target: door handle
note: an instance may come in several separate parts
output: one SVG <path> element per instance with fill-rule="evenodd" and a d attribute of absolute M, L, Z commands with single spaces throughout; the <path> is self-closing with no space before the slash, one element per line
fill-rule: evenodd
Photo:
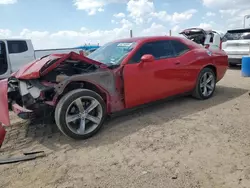
<path fill-rule="evenodd" d="M 175 62 L 175 65 L 180 65 L 180 62 Z"/>

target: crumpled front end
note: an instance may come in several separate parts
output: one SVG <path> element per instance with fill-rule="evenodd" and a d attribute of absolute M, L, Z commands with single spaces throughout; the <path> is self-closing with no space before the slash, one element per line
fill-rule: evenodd
<path fill-rule="evenodd" d="M 20 80 L 12 76 L 13 77 L 3 80 L 0 81 L 0 123 L 1 123 L 7 126 L 11 124 L 10 123 L 9 111 L 12 111 L 17 114 L 20 118 L 25 119 L 29 119 L 33 113 L 33 109 L 39 109 L 39 100 L 41 99 L 43 90 L 48 89 L 48 87 L 42 87 L 38 80 Z"/>
<path fill-rule="evenodd" d="M 44 117 L 51 117 L 58 99 L 58 84 L 77 75 L 85 75 L 96 72 L 101 69 L 107 68 L 100 63 L 92 61 L 92 60 L 74 53 L 70 53 L 65 55 L 52 55 L 33 62 L 25 66 L 11 76 L 10 78 L 0 81 L 0 123 L 6 125 L 10 125 L 9 110 L 13 112 L 23 119 L 38 119 L 41 117 L 44 121 Z M 81 87 L 82 83 L 71 84 L 69 89 Z"/>

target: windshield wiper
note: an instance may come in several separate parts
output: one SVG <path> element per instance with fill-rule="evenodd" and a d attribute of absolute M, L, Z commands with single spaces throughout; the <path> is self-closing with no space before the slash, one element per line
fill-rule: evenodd
<path fill-rule="evenodd" d="M 117 64 L 108 63 L 110 64 L 106 64 L 108 68 L 112 68 L 111 69 L 119 67 L 119 65 Z"/>

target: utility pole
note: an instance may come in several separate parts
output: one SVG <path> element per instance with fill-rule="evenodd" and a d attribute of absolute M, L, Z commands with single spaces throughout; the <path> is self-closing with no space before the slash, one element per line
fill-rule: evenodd
<path fill-rule="evenodd" d="M 247 27 L 246 26 L 246 19 L 249 19 L 250 17 L 250 15 L 245 15 L 244 17 L 243 28 Z"/>
<path fill-rule="evenodd" d="M 169 36 L 172 36 L 172 33 L 170 29 L 169 32 Z"/>
<path fill-rule="evenodd" d="M 133 36 L 133 32 L 134 31 L 130 30 L 130 38 L 134 37 Z"/>

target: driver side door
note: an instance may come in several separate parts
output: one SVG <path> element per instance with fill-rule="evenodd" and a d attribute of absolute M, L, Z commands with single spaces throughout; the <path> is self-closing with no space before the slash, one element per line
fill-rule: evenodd
<path fill-rule="evenodd" d="M 170 58 L 175 56 L 174 51 L 169 41 L 155 41 L 143 44 L 124 67 L 123 71 L 125 100 L 126 108 L 130 108 L 153 101 L 169 96 L 173 94 L 173 87 L 171 86 L 175 81 L 173 76 L 170 76 L 175 74 L 173 68 L 173 62 Z M 141 62 L 141 57 L 146 54 L 150 54 L 153 55 L 155 59 L 151 62 Z"/>

